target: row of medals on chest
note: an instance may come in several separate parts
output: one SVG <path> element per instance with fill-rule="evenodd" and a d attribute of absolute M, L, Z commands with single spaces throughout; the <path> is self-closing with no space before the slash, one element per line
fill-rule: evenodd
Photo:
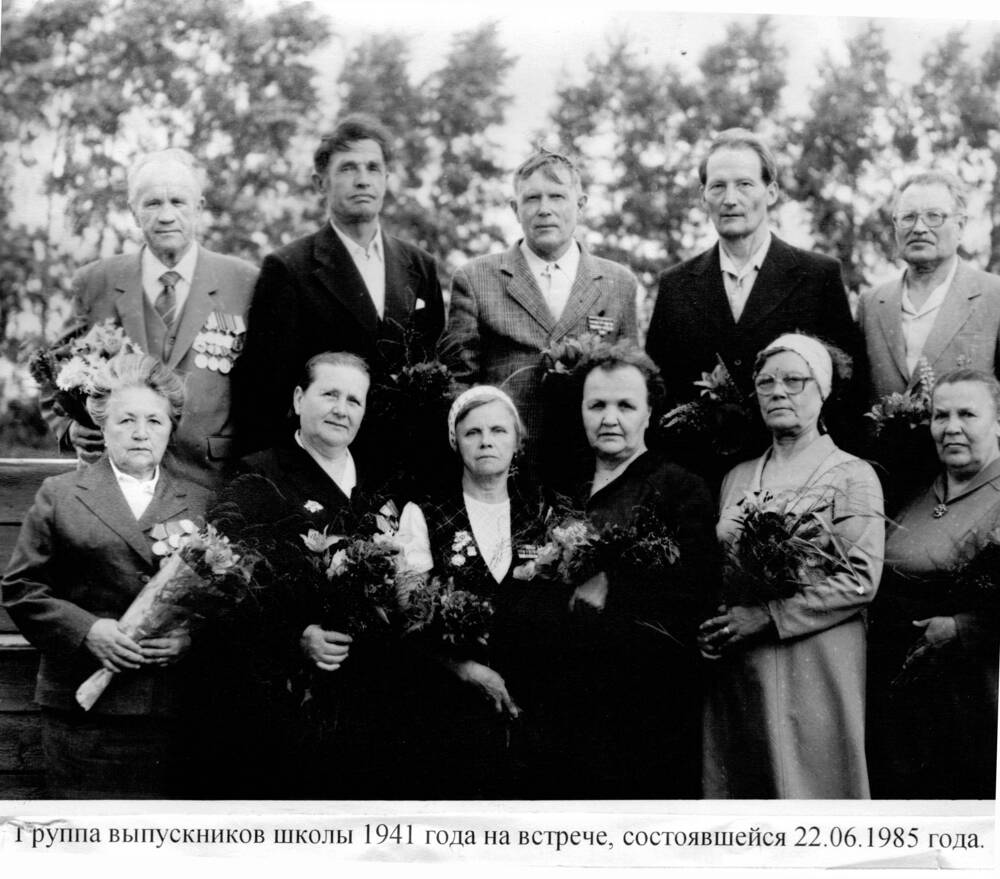
<path fill-rule="evenodd" d="M 226 374 L 230 372 L 243 347 L 246 327 L 242 316 L 215 311 L 211 313 L 202 330 L 195 339 L 192 346 L 196 352 L 195 361 L 196 367 Z"/>

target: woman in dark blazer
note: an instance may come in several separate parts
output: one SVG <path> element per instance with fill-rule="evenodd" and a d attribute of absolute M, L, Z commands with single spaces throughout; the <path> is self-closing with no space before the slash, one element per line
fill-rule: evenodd
<path fill-rule="evenodd" d="M 371 483 L 369 462 L 353 457 L 351 446 L 364 419 L 371 376 L 364 360 L 348 352 L 323 352 L 307 360 L 291 400 L 300 425 L 282 444 L 245 457 L 210 511 L 210 517 L 228 536 L 256 543 L 265 556 L 277 561 L 271 582 L 262 582 L 260 617 L 219 636 L 233 648 L 219 656 L 207 708 L 217 714 L 218 762 L 225 766 L 222 795 L 229 797 L 357 799 L 405 797 L 413 792 L 407 774 L 414 763 L 407 754 L 407 677 L 411 671 L 393 642 L 372 637 L 354 637 L 334 620 L 324 620 L 317 590 L 302 587 L 314 580 L 301 539 L 310 530 L 354 535 L 365 518 L 381 511 L 390 494 Z M 248 720 L 256 733 L 251 737 L 240 735 Z M 246 765 L 263 767 L 258 773 L 246 774 Z"/>
<path fill-rule="evenodd" d="M 27 639 L 42 652 L 35 699 L 42 707 L 43 745 L 49 791 L 54 798 L 161 798 L 183 794 L 187 774 L 179 771 L 180 731 L 176 723 L 182 690 L 176 665 L 191 641 L 181 630 L 161 638 L 134 640 L 119 629 L 117 621 L 158 567 L 150 531 L 156 523 L 195 518 L 204 512 L 207 496 L 204 488 L 173 475 L 164 453 L 184 405 L 182 380 L 156 359 L 139 353 L 114 357 L 98 376 L 89 406 L 104 435 L 106 455 L 87 468 L 45 479 L 27 516 L 2 583 L 2 603 Z M 76 704 L 75 693 L 80 684 L 101 666 L 117 674 L 89 714 Z"/>

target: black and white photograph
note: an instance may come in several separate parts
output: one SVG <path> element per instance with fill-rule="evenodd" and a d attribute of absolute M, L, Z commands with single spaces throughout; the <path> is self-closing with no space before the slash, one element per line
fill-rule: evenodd
<path fill-rule="evenodd" d="M 968 7 L 902 10 L 879 3 L 824 10 L 732 4 L 355 4 L 310 0 L 4 0 L 0 14 L 0 325 L 0 852 L 42 860 L 79 854 L 283 860 L 311 856 L 345 868 L 625 869 L 995 869 L 1000 606 L 1000 19 Z"/>

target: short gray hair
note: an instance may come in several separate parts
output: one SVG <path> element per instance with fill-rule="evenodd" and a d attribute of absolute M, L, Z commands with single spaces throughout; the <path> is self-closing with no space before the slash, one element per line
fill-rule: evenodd
<path fill-rule="evenodd" d="M 566 182 L 559 172 L 563 171 L 569 174 L 571 183 L 578 191 L 582 192 L 582 180 L 580 172 L 574 161 L 566 155 L 543 148 L 539 148 L 516 168 L 513 177 L 514 190 L 516 195 L 521 184 L 535 173 L 541 171 L 547 179 L 560 183 Z"/>
<path fill-rule="evenodd" d="M 915 185 L 931 186 L 938 185 L 947 189 L 958 211 L 964 214 L 966 209 L 967 199 L 965 184 L 954 174 L 942 170 L 932 169 L 916 173 L 907 178 L 897 191 L 893 203 L 893 211 L 894 213 L 901 197 L 906 190 Z"/>
<path fill-rule="evenodd" d="M 765 185 L 773 183 L 777 184 L 777 165 L 773 154 L 761 138 L 749 130 L 741 128 L 730 128 L 719 133 L 711 143 L 698 168 L 699 179 L 703 187 L 707 181 L 707 167 L 710 157 L 716 152 L 723 149 L 738 150 L 742 149 L 752 151 L 759 157 L 761 165 L 761 178 Z"/>
<path fill-rule="evenodd" d="M 150 165 L 165 163 L 176 163 L 188 168 L 198 191 L 199 197 L 203 193 L 205 186 L 204 171 L 192 154 L 186 150 L 178 148 L 169 148 L 144 154 L 139 157 L 129 169 L 127 176 L 127 194 L 128 204 L 132 205 L 136 196 L 137 180 L 142 169 Z"/>
<path fill-rule="evenodd" d="M 121 353 L 110 359 L 98 370 L 94 378 L 94 387 L 87 402 L 87 407 L 95 423 L 102 429 L 106 423 L 110 398 L 117 391 L 130 387 L 148 388 L 166 400 L 171 424 L 175 429 L 180 419 L 185 400 L 185 390 L 183 381 L 180 376 L 158 359 L 144 353 Z"/>

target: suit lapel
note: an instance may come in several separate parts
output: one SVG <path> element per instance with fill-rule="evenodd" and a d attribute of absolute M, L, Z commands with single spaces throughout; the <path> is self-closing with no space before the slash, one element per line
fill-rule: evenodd
<path fill-rule="evenodd" d="M 322 285 L 339 301 L 372 338 L 378 334 L 379 318 L 372 299 L 352 258 L 328 221 L 314 237 L 313 256 L 317 264 L 314 274 Z"/>
<path fill-rule="evenodd" d="M 505 253 L 499 269 L 507 278 L 506 292 L 536 321 L 540 324 L 547 334 L 551 334 L 555 327 L 555 321 L 551 312 L 546 304 L 528 265 L 518 245 L 515 245 Z"/>
<path fill-rule="evenodd" d="M 723 281 L 719 252 L 718 243 L 691 267 L 691 281 L 688 287 L 688 294 L 691 298 L 695 313 L 703 316 L 715 324 L 723 333 L 726 338 L 731 337 L 736 330 L 736 325 Z"/>
<path fill-rule="evenodd" d="M 188 505 L 187 490 L 182 483 L 173 477 L 167 469 L 161 466 L 159 479 L 151 502 L 138 521 L 136 526 L 146 535 L 156 523 L 162 523 L 179 518 L 188 511 Z"/>
<path fill-rule="evenodd" d="M 181 315 L 175 341 L 171 349 L 167 365 L 175 368 L 190 348 L 196 336 L 205 323 L 213 309 L 213 298 L 218 289 L 218 281 L 210 255 L 203 248 L 199 248 L 194 274 Z"/>
<path fill-rule="evenodd" d="M 120 272 L 113 280 L 114 287 L 119 294 L 114 306 L 119 320 L 127 336 L 144 351 L 149 351 L 149 346 L 146 332 L 144 310 L 144 296 L 141 272 L 141 254 L 136 254 L 134 259 L 122 268 Z"/>
<path fill-rule="evenodd" d="M 385 304 L 384 323 L 393 335 L 406 328 L 416 305 L 415 284 L 411 276 L 412 267 L 408 258 L 396 240 L 383 233 L 382 238 L 385 263 Z"/>
<path fill-rule="evenodd" d="M 801 269 L 793 251 L 773 234 L 771 243 L 752 288 L 737 326 L 742 331 L 764 320 L 796 287 L 801 273 Z"/>
<path fill-rule="evenodd" d="M 82 471 L 76 484 L 78 498 L 97 518 L 118 535 L 141 557 L 148 563 L 153 563 L 151 548 L 125 499 L 107 457 L 104 458 Z"/>
<path fill-rule="evenodd" d="M 581 247 L 578 268 L 565 308 L 554 328 L 553 341 L 557 341 L 575 328 L 579 321 L 585 317 L 599 298 L 601 292 L 597 282 L 603 275 L 593 258 Z"/>
<path fill-rule="evenodd" d="M 980 292 L 973 283 L 964 264 L 959 262 L 952 284 L 942 303 L 921 354 L 933 368 L 936 362 L 955 336 L 968 321 L 975 309 L 974 300 L 980 296 Z"/>
<path fill-rule="evenodd" d="M 881 331 L 884 337 L 889 354 L 893 363 L 897 369 L 904 384 L 908 384 L 909 378 L 906 360 L 905 342 L 902 331 L 901 309 L 902 281 L 898 280 L 887 292 L 880 295 L 876 304 L 876 311 Z"/>

